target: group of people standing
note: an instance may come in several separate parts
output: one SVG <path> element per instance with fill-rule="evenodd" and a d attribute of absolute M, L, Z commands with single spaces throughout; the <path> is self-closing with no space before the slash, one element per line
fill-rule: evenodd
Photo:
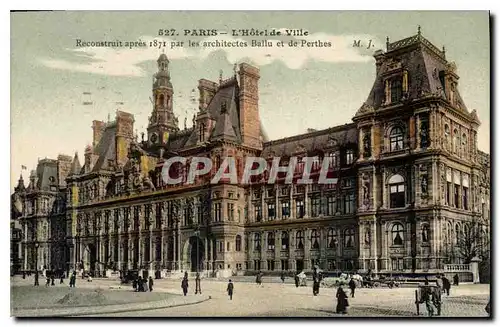
<path fill-rule="evenodd" d="M 136 292 L 152 292 L 154 283 L 153 279 L 150 275 L 148 279 L 147 279 L 143 277 L 142 279 L 140 276 L 133 280 L 133 287 Z"/>
<path fill-rule="evenodd" d="M 181 288 L 183 291 L 184 296 L 186 296 L 188 292 L 189 284 L 188 272 L 186 271 L 184 274 L 184 276 L 181 283 Z M 195 294 L 202 294 L 201 287 L 201 278 L 199 272 L 196 273 L 195 282 Z"/>

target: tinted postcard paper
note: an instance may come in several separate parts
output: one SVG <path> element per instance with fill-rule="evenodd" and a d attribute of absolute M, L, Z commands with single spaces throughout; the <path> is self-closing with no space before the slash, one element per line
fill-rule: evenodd
<path fill-rule="evenodd" d="M 113 12 L 11 12 L 11 315 L 18 317 L 360 317 L 490 317 L 490 270 L 490 41 L 488 12 L 317 12 L 187 12 L 161 11 Z"/>

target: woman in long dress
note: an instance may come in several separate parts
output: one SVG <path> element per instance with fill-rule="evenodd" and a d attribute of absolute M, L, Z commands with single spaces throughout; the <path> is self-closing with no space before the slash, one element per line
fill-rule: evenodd
<path fill-rule="evenodd" d="M 342 285 L 341 283 L 337 290 L 336 299 L 337 297 L 337 302 L 336 313 L 346 314 L 347 312 L 347 307 L 349 306 L 348 301 L 348 297 L 342 287 L 343 283 Z"/>

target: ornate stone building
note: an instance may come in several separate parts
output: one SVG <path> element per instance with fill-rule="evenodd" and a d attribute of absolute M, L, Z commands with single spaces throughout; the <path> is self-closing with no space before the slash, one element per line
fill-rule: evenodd
<path fill-rule="evenodd" d="M 86 147 L 82 166 L 78 157 L 59 156 L 58 160 L 41 160 L 27 187 L 20 181 L 14 194 L 23 230 L 24 269 L 34 269 L 36 264 L 67 269 L 83 269 L 103 273 L 111 270 L 174 271 L 217 270 L 227 275 L 238 271 L 311 269 L 316 264 L 325 270 L 432 271 L 442 269 L 444 264 L 463 260 L 456 250 L 458 240 L 466 229 L 480 223 L 487 239 L 489 231 L 489 156 L 477 150 L 478 118 L 475 111 L 469 112 L 458 92 L 456 66 L 446 60 L 444 50 L 436 49 L 419 31 L 417 35 L 387 45 L 387 51 L 376 51 L 376 78 L 367 99 L 353 118 L 353 123 L 268 142 L 260 123 L 258 101 L 259 70 L 243 62 L 233 76 L 218 83 L 204 79 L 199 81 L 199 109 L 190 128 L 179 129 L 172 103 L 174 93 L 167 56 L 161 54 L 153 85 L 153 108 L 146 134 L 133 135 L 134 116 L 118 111 L 114 122 L 93 121 L 93 144 Z M 195 184 L 187 184 L 187 167 L 194 156 L 211 158 L 215 164 L 210 174 L 217 172 L 223 158 L 233 157 L 240 174 L 246 157 L 260 156 L 269 160 L 280 156 L 280 165 L 286 165 L 291 157 L 299 157 L 294 178 L 301 177 L 304 166 L 303 157 L 318 157 L 312 163 L 312 179 L 317 178 L 323 157 L 330 158 L 328 177 L 337 178 L 337 184 L 286 185 L 279 173 L 276 184 L 268 184 L 266 174 L 252 180 L 251 185 L 233 184 L 226 180 L 210 185 L 210 175 L 196 178 Z M 186 165 L 176 164 L 170 168 L 170 176 L 181 179 L 180 185 L 165 185 L 160 174 L 165 160 L 174 156 L 187 157 Z"/>

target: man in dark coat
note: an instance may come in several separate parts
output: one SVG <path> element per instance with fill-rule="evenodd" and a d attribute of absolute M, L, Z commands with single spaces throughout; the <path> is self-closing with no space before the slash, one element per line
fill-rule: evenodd
<path fill-rule="evenodd" d="M 39 286 L 39 278 L 38 271 L 35 272 L 34 286 Z"/>
<path fill-rule="evenodd" d="M 53 271 L 51 271 L 51 286 L 55 286 L 55 272 Z"/>
<path fill-rule="evenodd" d="M 181 287 L 183 291 L 184 296 L 186 296 L 188 291 L 188 278 L 187 273 L 186 273 L 181 283 Z"/>
<path fill-rule="evenodd" d="M 450 293 L 451 284 L 450 281 L 447 277 L 443 275 L 442 280 L 443 288 L 447 295 L 448 297 Z"/>
<path fill-rule="evenodd" d="M 258 285 L 262 285 L 262 273 L 259 271 L 257 274 L 256 278 L 256 282 Z"/>
<path fill-rule="evenodd" d="M 286 272 L 282 271 L 281 276 L 282 283 L 284 283 L 285 279 L 285 273 Z"/>
<path fill-rule="evenodd" d="M 298 289 L 299 285 L 300 280 L 297 273 L 296 275 L 295 273 L 295 284 Z"/>
<path fill-rule="evenodd" d="M 351 296 L 353 299 L 355 295 L 356 283 L 352 277 L 351 280 L 349 282 L 349 287 L 351 292 Z"/>
<path fill-rule="evenodd" d="M 232 300 L 233 293 L 234 287 L 234 286 L 231 280 L 229 280 L 227 288 L 227 290 L 230 300 Z"/>
<path fill-rule="evenodd" d="M 315 267 L 313 271 L 313 295 L 316 296 L 319 294 L 320 282 L 320 278 L 317 267 Z"/>
<path fill-rule="evenodd" d="M 337 313 L 347 314 L 347 307 L 349 307 L 347 294 L 345 292 L 342 287 L 343 284 L 341 283 L 337 290 L 336 296 L 337 300 L 336 314 Z"/>
<path fill-rule="evenodd" d="M 73 271 L 73 273 L 71 277 L 70 278 L 70 284 L 69 286 L 74 288 L 76 285 L 76 271 Z"/>
<path fill-rule="evenodd" d="M 138 287 L 138 283 L 137 278 L 134 278 L 133 283 L 132 281 L 132 286 L 135 292 L 136 290 L 137 292 Z"/>
<path fill-rule="evenodd" d="M 149 278 L 149 285 L 148 285 L 149 287 L 149 291 L 152 292 L 153 288 L 153 286 L 154 282 L 152 277 L 150 275 Z"/>
<path fill-rule="evenodd" d="M 201 289 L 201 280 L 199 272 L 196 273 L 195 284 L 195 294 L 198 294 L 198 291 L 201 295 L 202 294 Z"/>
<path fill-rule="evenodd" d="M 459 278 L 458 274 L 455 274 L 453 278 L 453 285 L 458 286 L 459 284 Z"/>

